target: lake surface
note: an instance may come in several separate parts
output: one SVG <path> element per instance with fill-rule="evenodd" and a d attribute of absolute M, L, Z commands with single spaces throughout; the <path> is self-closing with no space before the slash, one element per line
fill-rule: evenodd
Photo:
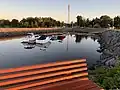
<path fill-rule="evenodd" d="M 96 62 L 100 60 L 100 53 L 99 53 L 96 51 L 99 47 L 98 41 L 93 39 L 89 36 L 78 35 L 70 34 L 65 34 L 65 38 L 62 38 L 62 40 L 56 40 L 48 42 L 47 44 L 42 46 L 43 45 L 31 45 L 31 48 L 27 48 L 26 46 L 27 46 L 26 44 L 22 44 L 21 42 L 23 38 L 23 37 L 11 39 L 12 40 L 0 40 L 0 69 L 11 68 L 23 66 L 35 65 L 36 64 L 47 63 L 56 61 L 60 61 L 76 59 L 80 59 L 84 58 L 88 60 L 87 61 L 88 66 L 92 66 L 92 65 L 96 64 Z"/>

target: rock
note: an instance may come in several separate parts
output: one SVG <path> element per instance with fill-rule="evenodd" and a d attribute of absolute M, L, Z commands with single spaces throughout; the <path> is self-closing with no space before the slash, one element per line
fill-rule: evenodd
<path fill-rule="evenodd" d="M 116 65 L 117 60 L 116 62 L 115 58 L 113 58 L 108 60 L 105 62 L 105 65 L 110 66 L 112 66 Z"/>
<path fill-rule="evenodd" d="M 101 62 L 107 66 L 112 66 L 116 64 L 118 58 L 115 57 L 120 57 L 120 31 L 118 31 L 108 30 L 110 31 L 106 31 L 101 34 L 101 36 L 99 36 L 98 41 L 100 44 L 100 50 L 99 50 L 101 53 L 101 57 L 100 55 Z"/>

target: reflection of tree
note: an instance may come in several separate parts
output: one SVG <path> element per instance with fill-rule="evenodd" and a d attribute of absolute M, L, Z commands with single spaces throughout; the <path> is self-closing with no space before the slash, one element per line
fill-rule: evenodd
<path fill-rule="evenodd" d="M 87 34 L 85 37 L 86 41 L 88 37 L 88 36 Z"/>
<path fill-rule="evenodd" d="M 83 38 L 86 38 L 87 40 L 88 36 L 86 35 L 76 35 L 75 34 L 76 38 L 75 42 L 77 43 L 80 43 Z"/>
<path fill-rule="evenodd" d="M 92 37 L 90 38 L 94 41 L 96 41 L 96 38 Z"/>
<path fill-rule="evenodd" d="M 91 35 L 91 39 L 94 41 L 96 41 L 98 38 L 98 36 L 94 36 L 96 35 L 92 36 Z"/>

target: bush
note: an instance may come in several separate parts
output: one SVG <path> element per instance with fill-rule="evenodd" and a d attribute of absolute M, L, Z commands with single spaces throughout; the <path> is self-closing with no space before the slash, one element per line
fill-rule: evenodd
<path fill-rule="evenodd" d="M 120 90 L 120 66 L 119 65 L 112 68 L 99 67 L 94 70 L 89 71 L 90 77 L 89 78 L 95 82 L 100 86 L 104 88 L 105 89 L 118 89 L 119 88 Z"/>

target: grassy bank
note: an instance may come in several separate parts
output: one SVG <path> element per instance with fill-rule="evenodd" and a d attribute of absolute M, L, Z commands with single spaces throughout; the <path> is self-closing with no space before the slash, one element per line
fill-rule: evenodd
<path fill-rule="evenodd" d="M 31 33 L 31 32 L 36 34 L 39 33 L 44 33 L 55 32 L 59 32 L 63 30 L 60 28 L 0 28 L 0 37 L 6 37 L 17 36 L 26 35 L 27 33 Z"/>
<path fill-rule="evenodd" d="M 100 86 L 107 90 L 110 89 L 120 89 L 120 64 L 116 66 L 112 68 L 103 67 L 99 67 L 94 70 L 90 70 L 89 73 L 90 76 L 88 77 Z"/>
<path fill-rule="evenodd" d="M 20 32 L 25 31 L 23 32 L 28 31 L 37 31 L 50 30 L 58 30 L 60 28 L 0 28 L 0 32 L 5 32 L 3 33 L 8 32 Z"/>

